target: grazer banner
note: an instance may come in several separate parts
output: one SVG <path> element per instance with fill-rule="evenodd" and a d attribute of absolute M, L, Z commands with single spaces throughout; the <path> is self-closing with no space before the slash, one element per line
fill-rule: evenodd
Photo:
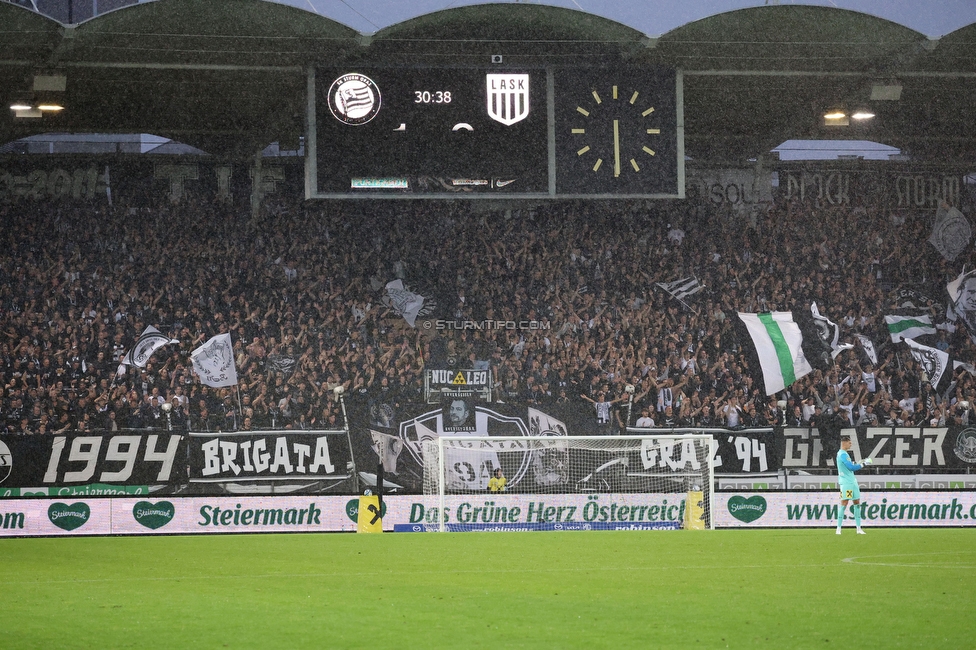
<path fill-rule="evenodd" d="M 756 492 L 716 493 L 714 518 L 717 528 L 808 527 L 836 527 L 839 506 L 839 493 L 819 491 L 813 492 L 790 491 L 786 492 Z M 976 525 L 976 491 L 886 491 L 870 492 L 862 491 L 862 503 L 858 506 L 850 504 L 844 516 L 849 527 L 854 518 L 853 507 L 861 507 L 862 524 L 866 527 L 971 527 Z"/>
<path fill-rule="evenodd" d="M 193 493 L 231 493 L 235 494 L 288 493 L 356 493 L 356 487 L 349 438 L 345 430 L 278 430 L 257 432 L 190 433 L 188 440 L 188 479 Z"/>
<path fill-rule="evenodd" d="M 883 470 L 896 469 L 905 470 L 920 469 L 965 469 L 976 467 L 976 427 L 864 427 L 844 429 L 810 428 L 783 428 L 782 467 L 788 469 L 808 470 L 815 469 L 832 469 L 835 465 L 834 459 L 839 446 L 840 435 L 850 435 L 852 440 L 852 453 L 855 460 L 872 457 L 875 467 Z"/>
<path fill-rule="evenodd" d="M 168 432 L 130 432 L 116 434 L 94 433 L 55 435 L 23 435 L 7 434 L 0 436 L 0 497 L 73 494 L 98 495 L 146 494 L 150 492 L 171 493 L 187 483 L 184 440 L 187 435 Z"/>

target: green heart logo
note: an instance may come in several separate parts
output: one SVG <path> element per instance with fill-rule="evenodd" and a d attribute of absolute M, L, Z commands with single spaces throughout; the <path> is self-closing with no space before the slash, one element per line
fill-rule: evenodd
<path fill-rule="evenodd" d="M 82 526 L 87 523 L 90 517 L 90 508 L 86 503 L 80 502 L 69 505 L 64 503 L 58 502 L 51 505 L 48 510 L 48 516 L 51 522 L 56 526 L 67 531 L 72 531 Z"/>
<path fill-rule="evenodd" d="M 359 499 L 358 498 L 347 501 L 346 508 L 346 513 L 349 519 L 354 522 L 358 522 L 359 503 Z M 381 518 L 386 516 L 387 505 L 386 501 L 383 501 L 380 510 L 381 510 L 380 514 Z"/>
<path fill-rule="evenodd" d="M 175 508 L 171 502 L 167 501 L 161 501 L 154 504 L 147 501 L 138 501 L 133 508 L 133 516 L 138 523 L 153 530 L 158 529 L 168 524 L 175 517 Z"/>
<path fill-rule="evenodd" d="M 737 495 L 731 497 L 728 502 L 728 509 L 731 515 L 737 519 L 745 523 L 750 523 L 760 518 L 765 514 L 767 507 L 767 503 L 764 497 L 757 495 L 747 498 Z"/>

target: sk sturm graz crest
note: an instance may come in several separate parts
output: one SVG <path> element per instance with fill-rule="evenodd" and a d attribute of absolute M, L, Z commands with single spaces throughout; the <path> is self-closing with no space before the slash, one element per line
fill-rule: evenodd
<path fill-rule="evenodd" d="M 348 125 L 356 126 L 364 124 L 373 119 L 379 111 L 381 106 L 381 97 L 379 89 L 371 79 L 363 75 L 354 73 L 344 75 L 333 81 L 328 93 L 328 101 L 330 110 L 335 118 Z"/>
<path fill-rule="evenodd" d="M 8 478 L 12 470 L 12 455 L 7 445 L 0 440 L 0 483 L 1 483 Z"/>
<path fill-rule="evenodd" d="M 529 74 L 486 74 L 487 113 L 492 119 L 507 126 L 514 124 L 524 119 L 528 116 L 530 108 L 529 101 Z"/>
<path fill-rule="evenodd" d="M 976 463 L 976 429 L 970 428 L 964 428 L 958 435 L 954 451 L 957 457 L 961 460 L 967 463 Z"/>

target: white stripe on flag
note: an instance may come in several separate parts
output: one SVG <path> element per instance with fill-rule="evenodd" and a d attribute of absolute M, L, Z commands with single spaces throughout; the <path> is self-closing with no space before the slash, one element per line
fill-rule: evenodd
<path fill-rule="evenodd" d="M 930 316 L 909 316 L 887 315 L 884 318 L 889 330 L 892 342 L 898 342 L 904 339 L 912 339 L 918 336 L 929 334 L 935 334 L 937 330 L 933 324 Z"/>
<path fill-rule="evenodd" d="M 746 326 L 757 351 L 764 380 L 767 395 L 772 395 L 784 389 L 813 370 L 802 351 L 802 335 L 799 327 L 793 320 L 791 312 L 741 313 L 737 314 Z"/>

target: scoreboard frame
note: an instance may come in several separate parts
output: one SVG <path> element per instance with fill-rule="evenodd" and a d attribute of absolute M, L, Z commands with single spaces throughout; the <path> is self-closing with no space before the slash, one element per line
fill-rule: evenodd
<path fill-rule="evenodd" d="M 533 199 L 685 199 L 683 77 L 680 70 L 652 67 L 556 67 L 445 66 L 434 67 L 362 65 L 308 68 L 305 199 Z M 343 92 L 353 100 L 343 105 Z"/>

